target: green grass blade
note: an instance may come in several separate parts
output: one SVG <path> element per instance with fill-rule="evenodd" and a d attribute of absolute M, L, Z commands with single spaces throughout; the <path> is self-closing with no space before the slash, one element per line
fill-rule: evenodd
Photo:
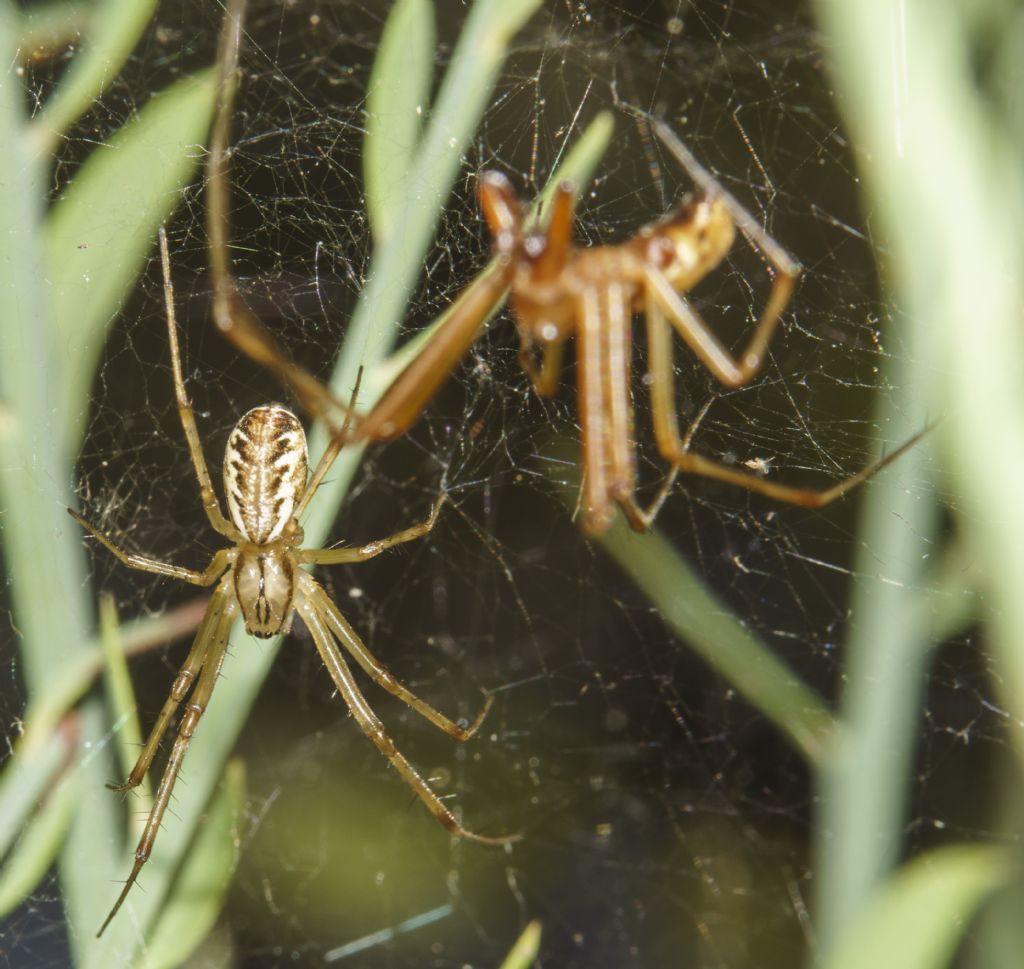
<path fill-rule="evenodd" d="M 224 898 L 238 859 L 238 831 L 244 814 L 246 791 L 244 764 L 238 760 L 231 760 L 227 765 L 220 788 L 214 796 L 203 823 L 197 831 L 195 842 L 175 880 L 143 955 L 135 964 L 142 969 L 171 969 L 182 964 L 213 928 L 222 907 Z"/>
<path fill-rule="evenodd" d="M 52 734 L 47 743 L 40 746 L 31 757 L 10 758 L 6 764 L 0 782 L 0 857 L 5 856 L 12 844 L 31 817 L 36 805 L 46 788 L 51 785 L 69 755 L 67 736 Z"/>
<path fill-rule="evenodd" d="M 1024 263 L 1022 163 L 1006 127 L 1002 107 L 977 77 L 977 64 L 990 56 L 969 26 L 970 5 L 953 5 L 947 17 L 935 17 L 933 5 L 915 0 L 895 6 L 876 0 L 856 4 L 818 0 L 818 14 L 830 44 L 831 67 L 860 168 L 873 230 L 883 248 L 886 274 L 898 315 L 902 370 L 883 379 L 895 389 L 892 410 L 919 427 L 927 419 L 944 418 L 933 433 L 937 454 L 954 472 L 958 493 L 954 501 L 958 530 L 981 576 L 971 581 L 986 593 L 977 610 L 987 627 L 996 687 L 1019 761 L 1024 756 L 1024 652 L 1019 648 L 1024 609 L 1019 580 L 1024 573 L 1024 510 L 1018 495 L 1024 475 L 1024 283 L 1017 268 Z M 817 930 L 825 953 L 860 911 L 903 847 L 909 767 L 917 734 L 929 631 L 914 623 L 912 600 L 921 586 L 922 561 L 935 555 L 937 509 L 928 496 L 902 494 L 879 481 L 878 501 L 886 501 L 865 533 L 863 547 L 873 553 L 858 563 L 861 628 L 853 627 L 849 697 L 843 699 L 852 739 L 823 786 Z M 908 453 L 909 465 L 898 473 L 910 480 L 927 480 L 923 459 Z M 885 638 L 871 643 L 873 629 Z"/>
<path fill-rule="evenodd" d="M 30 56 L 37 57 L 41 51 L 51 55 L 71 42 L 86 29 L 93 5 L 86 0 L 49 0 L 49 2 L 35 4 L 30 8 L 20 12 L 18 49 L 23 58 Z"/>
<path fill-rule="evenodd" d="M 111 715 L 121 777 L 129 777 L 143 744 L 143 739 L 137 712 L 137 705 L 120 634 L 116 604 L 111 596 L 105 594 L 101 597 L 99 615 L 100 641 L 105 671 L 105 684 Z M 150 801 L 150 785 L 147 777 L 137 791 L 147 806 Z M 133 832 L 136 838 L 141 834 L 141 819 L 136 824 Z"/>
<path fill-rule="evenodd" d="M 435 39 L 433 7 L 429 0 L 399 0 L 392 9 L 384 28 L 367 90 L 366 129 L 363 151 L 363 174 L 367 212 L 375 244 L 379 246 L 387 243 L 394 233 L 406 195 L 406 178 L 415 161 L 424 119 L 428 113 L 433 70 Z"/>
<path fill-rule="evenodd" d="M 106 664 L 99 639 L 90 641 L 49 682 L 45 694 L 32 698 L 25 720 L 25 731 L 12 756 L 12 761 L 24 756 L 34 756 L 71 708 L 84 696 Z M 206 597 L 201 597 L 165 614 L 127 621 L 120 626 L 119 637 L 123 652 L 126 658 L 148 650 L 156 644 L 173 640 L 195 630 L 205 609 Z"/>
<path fill-rule="evenodd" d="M 911 862 L 880 887 L 865 907 L 862 917 L 846 926 L 833 952 L 824 962 L 824 969 L 941 969 L 949 965 L 979 906 L 1008 876 L 1010 868 L 1006 851 L 995 847 L 959 845 L 934 850 Z"/>
<path fill-rule="evenodd" d="M 193 177 L 213 107 L 215 90 L 210 71 L 181 80 L 151 99 L 140 112 L 89 157 L 66 192 L 55 203 L 46 224 L 44 257 L 56 322 L 55 342 L 63 369 L 57 383 L 63 394 L 58 410 L 65 421 L 60 434 L 68 453 L 77 453 L 84 430 L 93 376 L 108 330 L 144 265 L 158 225 L 166 220 L 180 200 L 181 190 Z"/>
<path fill-rule="evenodd" d="M 534 964 L 539 952 L 542 927 L 540 920 L 533 920 L 528 923 L 502 963 L 500 969 L 527 969 Z"/>
<path fill-rule="evenodd" d="M 46 798 L 41 808 L 33 813 L 10 857 L 6 859 L 0 874 L 0 918 L 8 914 L 31 894 L 51 867 L 62 845 L 77 803 L 82 793 L 78 771 L 70 770 Z"/>
<path fill-rule="evenodd" d="M 80 536 L 70 526 L 64 509 L 70 502 L 71 465 L 61 445 L 62 433 L 52 394 L 52 382 L 59 380 L 49 289 L 55 281 L 45 270 L 41 234 L 47 183 L 46 171 L 25 147 L 25 96 L 20 75 L 10 68 L 0 74 L 0 395 L 5 411 L 0 439 L 0 532 L 19 642 L 20 668 L 30 700 L 46 696 L 53 673 L 73 661 L 90 625 L 84 557 Z M 96 873 L 111 871 L 118 842 L 115 806 L 98 797 L 79 802 L 59 864 L 65 911 L 72 926 L 71 941 L 74 957 L 82 955 L 82 929 L 100 916 Z M 78 718 L 80 742 L 94 750 L 101 749 L 105 730 L 102 705 L 92 700 L 80 706 Z M 9 3 L 0 3 L 0 55 L 8 66 L 15 64 L 16 19 Z M 94 756 L 80 760 L 82 789 L 102 789 L 105 759 Z"/>
<path fill-rule="evenodd" d="M 60 139 L 72 124 L 92 107 L 96 99 L 117 75 L 141 36 L 156 6 L 156 0 L 100 0 L 89 13 L 85 42 L 63 77 L 57 89 L 31 124 L 27 133 L 29 149 L 40 159 L 47 158 L 56 151 Z"/>

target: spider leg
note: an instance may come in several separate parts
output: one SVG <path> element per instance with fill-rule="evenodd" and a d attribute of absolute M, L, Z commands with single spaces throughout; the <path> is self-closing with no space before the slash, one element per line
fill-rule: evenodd
<path fill-rule="evenodd" d="M 605 346 L 601 336 L 604 325 L 598 294 L 588 289 L 581 295 L 577 317 L 578 352 L 577 357 L 578 400 L 583 471 L 583 527 L 588 533 L 595 534 L 605 530 L 611 523 L 611 509 L 609 501 L 609 425 L 605 411 L 603 370 L 608 366 L 604 356 Z"/>
<path fill-rule="evenodd" d="M 140 755 L 126 781 L 121 784 L 107 784 L 108 789 L 119 792 L 124 792 L 139 786 L 148 771 L 159 745 L 176 710 L 193 685 L 205 662 L 212 632 L 217 628 L 223 613 L 227 599 L 230 595 L 230 578 L 223 580 L 212 598 L 190 649 Z"/>
<path fill-rule="evenodd" d="M 737 360 L 726 350 L 704 321 L 674 289 L 659 271 L 648 267 L 645 272 L 644 283 L 648 313 L 652 303 L 657 303 L 664 315 L 700 360 L 723 386 L 734 388 L 741 387 L 760 371 L 763 364 L 765 352 L 795 283 L 795 277 L 778 273 L 775 278 L 772 292 L 764 312 L 756 325 L 747 347 Z"/>
<path fill-rule="evenodd" d="M 304 564 L 329 565 L 359 562 L 369 559 L 396 545 L 417 539 L 429 533 L 436 523 L 441 507 L 447 498 L 447 494 L 442 492 L 435 503 L 428 518 L 424 521 L 384 538 L 369 543 L 359 548 L 297 549 L 294 554 L 297 561 Z"/>
<path fill-rule="evenodd" d="M 456 835 L 488 845 L 503 845 L 519 840 L 520 835 L 493 837 L 479 835 L 464 828 L 427 783 L 398 750 L 356 685 L 349 668 L 316 607 L 308 600 L 302 600 L 296 606 L 309 631 L 336 687 L 344 699 L 360 728 L 395 768 L 415 793 L 446 829 Z"/>
<path fill-rule="evenodd" d="M 124 564 L 132 568 L 178 579 L 199 586 L 211 586 L 229 565 L 232 557 L 232 549 L 222 549 L 217 552 L 205 570 L 201 572 L 163 562 L 143 556 L 123 551 L 107 536 L 72 509 L 68 508 L 67 513 L 97 539 Z"/>
<path fill-rule="evenodd" d="M 237 81 L 242 22 L 246 0 L 232 0 L 221 35 L 218 53 L 217 104 L 206 168 L 207 225 L 214 296 L 213 312 L 217 327 L 238 349 L 271 372 L 288 387 L 307 411 L 326 422 L 336 434 L 349 410 L 321 382 L 291 360 L 264 325 L 246 305 L 239 292 L 231 271 L 229 253 L 230 205 L 228 140 Z"/>
<path fill-rule="evenodd" d="M 501 173 L 492 171 L 481 174 L 478 183 L 478 197 L 481 210 L 492 236 L 496 253 L 506 257 L 514 255 L 521 241 L 523 228 L 522 208 L 518 197 L 509 180 Z"/>
<path fill-rule="evenodd" d="M 226 654 L 229 630 L 237 611 L 237 605 L 229 593 L 229 586 L 221 585 L 215 594 L 225 600 L 216 625 L 210 626 L 205 652 L 205 661 L 193 694 L 179 725 L 176 739 L 154 798 L 153 806 L 149 814 L 136 850 L 132 870 L 111 911 L 100 928 L 97 937 L 101 936 L 124 902 L 149 857 L 183 760 L 197 725 L 208 704 Z"/>
<path fill-rule="evenodd" d="M 313 578 L 303 573 L 303 593 L 327 624 L 328 628 L 368 675 L 380 686 L 392 695 L 398 698 L 439 729 L 460 742 L 468 741 L 479 727 L 493 703 L 493 696 L 488 695 L 483 706 L 468 728 L 463 728 L 419 698 L 398 681 L 392 675 L 368 649 L 331 599 Z"/>
<path fill-rule="evenodd" d="M 674 463 L 663 479 L 655 495 L 646 507 L 641 506 L 632 495 L 619 501 L 620 505 L 634 531 L 643 532 L 648 530 L 671 492 L 680 470 Z M 710 398 L 703 406 L 691 423 L 679 446 L 684 451 L 688 451 L 693 437 L 696 431 L 713 402 L 714 398 Z"/>
<path fill-rule="evenodd" d="M 193 410 L 185 389 L 179 346 L 168 246 L 164 227 L 160 226 L 158 231 L 162 265 L 166 315 L 176 398 L 180 418 L 199 485 L 202 504 L 212 527 L 231 542 L 238 543 L 240 536 L 236 529 L 223 515 L 211 481 L 196 423 Z"/>
<path fill-rule="evenodd" d="M 583 470 L 582 528 L 590 535 L 600 534 L 610 526 L 614 514 L 613 503 L 620 503 L 633 492 L 635 473 L 632 428 L 632 408 L 629 392 L 630 342 L 628 301 L 621 286 L 611 284 L 603 289 L 589 288 L 583 290 L 577 302 L 577 375 Z"/>
<path fill-rule="evenodd" d="M 363 368 L 360 366 L 357 372 L 349 403 L 348 411 L 340 431 L 331 437 L 300 499 L 293 512 L 292 520 L 297 525 L 328 472 L 349 439 L 348 433 L 355 410 L 355 406 L 362 380 Z M 296 542 L 301 542 L 300 530 L 292 535 Z"/>
<path fill-rule="evenodd" d="M 398 436 L 411 426 L 459 361 L 463 358 L 498 305 L 511 281 L 512 261 L 500 254 L 492 265 L 474 279 L 447 311 L 441 323 L 420 352 L 395 379 L 381 398 L 368 414 L 361 418 L 353 434 L 353 440 L 389 440 Z"/>
<path fill-rule="evenodd" d="M 490 265 L 470 283 L 447 312 L 436 330 L 421 351 L 395 379 L 371 411 L 360 418 L 353 436 L 355 441 L 377 441 L 394 439 L 411 426 L 478 336 L 481 329 L 495 311 L 511 282 L 515 266 L 515 254 L 522 235 L 522 216 L 518 199 L 507 179 L 498 173 L 488 172 L 480 177 L 478 188 L 480 205 L 494 240 L 495 257 Z"/>
<path fill-rule="evenodd" d="M 681 472 L 696 474 L 726 482 L 779 501 L 807 508 L 820 508 L 836 500 L 886 467 L 917 442 L 930 428 L 915 435 L 895 450 L 851 476 L 826 489 L 802 488 L 776 483 L 693 453 L 689 448 L 691 433 L 680 439 L 674 404 L 671 344 L 671 333 L 656 301 L 649 294 L 647 310 L 652 410 L 655 435 L 661 455 Z"/>
<path fill-rule="evenodd" d="M 549 222 L 543 236 L 532 234 L 528 246 L 543 239 L 542 249 L 529 263 L 529 286 L 555 286 L 566 266 L 572 245 L 572 232 L 574 221 L 574 189 L 571 182 L 563 181 L 556 187 Z M 519 322 L 522 314 L 515 311 L 520 337 L 519 363 L 530 379 L 537 394 L 543 397 L 554 395 L 558 387 L 562 356 L 565 337 L 543 341 L 541 367 L 537 367 L 534 355 L 535 344 L 531 328 Z M 491 192 L 515 200 L 514 192 L 503 176 L 491 173 L 486 180 Z M 501 248 L 500 235 L 492 222 L 496 247 Z M 482 184 L 481 195 L 483 202 L 484 192 Z M 518 200 L 514 203 L 518 212 Z"/>
<path fill-rule="evenodd" d="M 605 341 L 604 397 L 610 429 L 609 446 L 612 474 L 609 491 L 613 499 L 620 504 L 631 499 L 635 489 L 636 467 L 634 416 L 631 392 L 632 336 L 630 299 L 624 286 L 619 282 L 608 281 L 603 290 L 605 330 L 601 338 Z"/>

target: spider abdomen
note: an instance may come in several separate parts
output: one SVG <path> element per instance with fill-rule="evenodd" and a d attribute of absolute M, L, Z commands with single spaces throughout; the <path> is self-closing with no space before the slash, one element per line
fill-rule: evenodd
<path fill-rule="evenodd" d="M 308 460 L 305 434 L 296 416 L 280 405 L 268 405 L 251 409 L 238 421 L 229 438 L 224 458 L 224 479 L 228 508 L 233 523 L 247 540 L 255 545 L 267 545 L 280 537 L 305 489 L 308 475 Z"/>

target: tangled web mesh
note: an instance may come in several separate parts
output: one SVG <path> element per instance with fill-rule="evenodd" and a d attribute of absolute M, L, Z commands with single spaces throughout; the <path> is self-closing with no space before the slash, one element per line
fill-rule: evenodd
<path fill-rule="evenodd" d="M 771 727 L 670 633 L 642 595 L 577 531 L 551 486 L 551 434 L 578 440 L 570 360 L 560 394 L 541 402 L 516 364 L 514 329 L 506 314 L 493 323 L 409 437 L 370 451 L 330 540 L 358 543 L 422 520 L 443 482 L 454 498 L 432 536 L 364 566 L 321 570 L 319 577 L 371 649 L 408 685 L 451 716 L 472 716 L 485 688 L 498 698 L 479 739 L 458 749 L 394 700 L 370 693 L 399 748 L 460 806 L 465 824 L 486 833 L 522 830 L 527 837 L 511 853 L 450 841 L 349 721 L 302 628 L 286 644 L 240 743 L 251 785 L 238 874 L 219 929 L 245 966 L 346 962 L 356 966 L 495 965 L 525 919 L 542 917 L 552 966 L 792 966 L 805 946 L 811 789 L 805 766 Z M 476 171 L 499 168 L 530 198 L 595 113 L 620 101 L 664 115 L 704 163 L 807 269 L 759 380 L 727 393 L 681 348 L 675 358 L 683 421 L 714 397 L 694 444 L 703 453 L 797 483 L 826 485 L 860 468 L 886 433 L 870 419 L 881 357 L 901 353 L 898 330 L 881 318 L 868 228 L 859 212 L 854 161 L 831 103 L 823 62 L 803 5 L 751 0 L 692 4 L 665 0 L 635 7 L 583 2 L 545 7 L 519 36 L 437 232 L 406 322 L 410 333 L 439 314 L 487 259 L 488 243 L 472 196 Z M 301 1 L 254 5 L 234 126 L 235 268 L 251 305 L 301 363 L 325 378 L 365 278 L 372 246 L 360 186 L 365 87 L 383 22 L 376 4 Z M 824 696 L 834 696 L 840 673 L 856 499 L 814 514 L 703 480 L 679 482 L 658 520 L 662 531 L 739 617 Z M 202 515 L 174 404 L 155 265 L 105 349 L 79 473 L 83 508 L 131 547 L 196 568 L 218 547 Z M 203 199 L 199 184 L 189 190 L 170 230 L 187 375 L 208 457 L 215 468 L 232 424 L 245 409 L 287 394 L 209 328 Z M 944 652 L 936 669 L 919 758 L 914 825 L 923 839 L 937 826 L 978 823 L 949 797 L 950 776 L 972 770 L 1000 743 L 975 655 L 963 643 Z M 688 182 L 621 111 L 614 140 L 580 206 L 578 240 L 592 245 L 617 242 L 668 209 Z M 168 3 L 128 70 L 73 141 L 56 181 L 73 176 L 76 157 L 176 73 L 209 63 L 218 12 Z M 766 299 L 768 279 L 759 258 L 740 247 L 695 293 L 695 304 L 734 346 Z M 160 612 L 192 593 L 95 555 L 95 587 L 114 592 L 124 617 Z M 46 882 L 14 929 L 39 960 L 60 931 L 55 881 Z M 180 659 L 180 643 L 133 666 L 144 719 L 155 714 Z M 651 444 L 649 407 L 635 394 L 645 493 L 664 471 Z M 464 16 L 457 5 L 439 5 L 439 74 Z"/>

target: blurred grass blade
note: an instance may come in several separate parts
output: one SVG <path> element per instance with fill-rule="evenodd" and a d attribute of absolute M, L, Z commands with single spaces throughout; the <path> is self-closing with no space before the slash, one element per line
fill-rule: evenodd
<path fill-rule="evenodd" d="M 542 926 L 540 921 L 535 919 L 528 923 L 502 963 L 500 969 L 527 969 L 534 964 L 539 952 L 541 937 Z"/>
<path fill-rule="evenodd" d="M 61 778 L 56 787 L 45 799 L 41 808 L 34 812 L 9 858 L 5 859 L 0 875 L 0 918 L 6 915 L 30 895 L 51 867 L 61 847 L 78 800 L 81 795 L 79 772 L 72 768 Z"/>
<path fill-rule="evenodd" d="M 596 170 L 607 150 L 614 132 L 614 119 L 611 111 L 601 111 L 591 121 L 551 173 L 538 198 L 531 204 L 527 218 L 528 223 L 537 222 L 542 227 L 546 227 L 550 215 L 549 204 L 558 186 L 566 180 L 574 184 L 578 200 L 584 196 Z"/>
<path fill-rule="evenodd" d="M 148 102 L 135 117 L 90 155 L 65 193 L 56 201 L 46 222 L 44 249 L 46 276 L 53 284 L 51 288 L 56 325 L 55 342 L 63 372 L 55 382 L 63 394 L 57 409 L 65 423 L 61 429 L 66 453 L 77 453 L 84 428 L 93 376 L 108 330 L 144 265 L 158 225 L 167 219 L 180 200 L 181 189 L 192 179 L 213 108 L 215 90 L 211 71 L 180 80 Z"/>
<path fill-rule="evenodd" d="M 116 605 L 112 596 L 105 593 L 100 598 L 99 620 L 100 638 L 105 670 L 105 686 L 113 723 L 121 778 L 128 777 L 143 746 L 143 739 L 137 712 L 137 705 L 121 638 Z M 148 775 L 136 791 L 147 811 L 150 804 L 151 788 Z M 137 821 L 133 828 L 134 837 L 140 837 L 144 819 L 137 810 Z"/>
<path fill-rule="evenodd" d="M 60 139 L 72 124 L 92 107 L 98 97 L 115 78 L 136 45 L 156 6 L 156 0 L 100 0 L 89 13 L 84 41 L 53 94 L 32 122 L 27 132 L 29 150 L 38 158 L 47 158 L 56 151 Z"/>
<path fill-rule="evenodd" d="M 0 398 L 4 411 L 0 427 L 0 528 L 14 627 L 18 631 L 19 669 L 30 699 L 45 697 L 54 672 L 65 667 L 81 648 L 90 624 L 86 572 L 81 539 L 69 527 L 64 508 L 71 500 L 72 467 L 63 449 L 53 387 L 60 381 L 49 289 L 62 278 L 59 265 L 54 273 L 45 272 L 41 234 L 48 180 L 44 167 L 25 150 L 26 98 L 15 50 L 16 18 L 10 3 L 0 5 L 0 154 L 0 342 Z M 87 944 L 80 930 L 98 916 L 97 880 L 111 871 L 117 852 L 116 806 L 101 797 L 79 800 L 58 866 L 73 958 L 78 960 Z M 88 701 L 79 708 L 76 721 L 82 749 L 101 750 L 105 725 L 101 702 Z M 79 759 L 82 788 L 101 790 L 105 772 L 103 757 L 90 756 Z"/>
<path fill-rule="evenodd" d="M 1007 878 L 1010 870 L 1006 850 L 994 847 L 962 845 L 936 849 L 912 861 L 880 887 L 869 901 L 861 917 L 846 927 L 823 969 L 941 969 L 949 965 L 980 904 Z"/>
<path fill-rule="evenodd" d="M 89 641 L 51 680 L 47 693 L 31 699 L 26 717 L 24 734 L 15 747 L 12 757 L 34 756 L 70 709 L 84 696 L 106 664 L 99 641 Z M 207 605 L 208 596 L 201 596 L 161 615 L 131 620 L 120 626 L 119 635 L 121 648 L 126 658 L 150 649 L 154 646 L 190 633 L 196 629 Z"/>
<path fill-rule="evenodd" d="M 50 0 L 20 11 L 20 20 L 18 26 L 18 49 L 22 62 L 37 61 L 57 55 L 62 48 L 74 42 L 86 28 L 94 6 L 89 0 Z"/>
<path fill-rule="evenodd" d="M 36 812 L 36 803 L 50 785 L 63 760 L 71 755 L 67 733 L 58 731 L 60 722 L 93 682 L 103 662 L 99 644 L 89 644 L 58 680 L 58 686 L 29 707 L 24 735 L 17 742 L 0 775 L 0 856 L 6 855 L 15 835 L 20 838 L 0 872 L 0 917 L 16 905 L 29 893 L 49 868 L 61 844 L 79 793 L 78 771 L 65 773 L 52 793 L 44 797 L 42 809 Z M 106 657 L 107 666 L 121 665 L 121 676 L 128 676 L 124 659 L 128 653 L 164 640 L 181 628 L 193 629 L 201 612 L 193 602 L 167 616 L 138 620 L 117 631 L 118 659 Z M 138 746 L 129 749 L 128 758 L 133 764 Z M 127 727 L 118 736 L 128 736 Z"/>
<path fill-rule="evenodd" d="M 53 784 L 55 777 L 69 756 L 68 736 L 62 733 L 55 733 L 50 736 L 47 743 L 37 750 L 33 757 L 10 758 L 5 765 L 0 782 L 0 857 L 6 854 L 14 840 L 25 825 L 46 788 Z"/>
<path fill-rule="evenodd" d="M 969 25 L 974 4 L 953 4 L 941 18 L 928 2 L 816 0 L 816 12 L 828 42 L 829 66 L 857 160 L 862 190 L 882 257 L 897 328 L 890 339 L 900 345 L 900 354 L 887 354 L 880 382 L 893 438 L 940 415 L 933 453 L 944 464 L 936 474 L 916 447 L 872 487 L 859 544 L 847 683 L 840 713 L 849 734 L 822 779 L 817 842 L 816 933 L 826 957 L 906 850 L 907 819 L 925 694 L 929 638 L 936 625 L 915 615 L 925 568 L 949 528 L 927 482 L 953 480 L 957 493 L 948 506 L 981 578 L 972 580 L 984 593 L 979 602 L 996 693 L 1018 758 L 1024 757 L 1024 652 L 1020 647 L 1024 600 L 1019 588 L 1024 569 L 1024 507 L 1018 498 L 1024 471 L 1024 331 L 1021 324 L 1024 204 L 1020 159 L 1007 137 L 1005 117 L 976 71 L 979 63 L 990 63 L 992 50 Z M 913 490 L 897 487 L 896 474 L 917 484 Z M 950 610 L 947 626 L 963 619 Z"/>
<path fill-rule="evenodd" d="M 752 705 L 778 727 L 813 766 L 820 765 L 836 732 L 836 723 L 822 700 L 721 602 L 710 591 L 700 577 L 655 528 L 642 535 L 631 530 L 620 514 L 606 533 L 595 539 L 657 609 L 664 622 Z M 578 444 L 561 439 L 545 449 L 545 471 L 558 488 L 561 498 L 568 509 L 575 508 L 579 492 Z"/>
<path fill-rule="evenodd" d="M 731 685 L 748 703 L 776 725 L 813 766 L 821 763 L 836 729 L 835 720 L 821 699 L 720 601 L 710 591 L 701 578 L 656 529 L 643 535 L 632 532 L 621 518 L 598 541 L 658 610 L 664 622 Z"/>
<path fill-rule="evenodd" d="M 239 829 L 245 806 L 246 790 L 244 765 L 237 759 L 227 763 L 220 788 L 215 794 L 203 824 L 197 828 L 195 841 L 174 881 L 143 954 L 135 964 L 143 969 L 171 969 L 182 964 L 212 929 L 223 905 L 223 900 L 238 859 Z"/>
<path fill-rule="evenodd" d="M 403 230 L 375 252 L 367 279 L 331 379 L 332 391 L 346 400 L 361 366 L 371 370 L 389 353 L 397 338 L 407 302 L 419 278 L 425 257 L 464 157 L 464 153 L 488 103 L 512 37 L 539 6 L 540 0 L 475 0 L 458 40 L 406 183 L 406 194 L 396 216 Z M 318 496 L 318 507 L 325 510 L 315 518 L 323 526 L 334 518 L 342 495 L 339 487 L 333 500 L 324 495 Z M 343 459 L 335 470 L 335 480 L 347 484 L 355 458 Z M 322 429 L 314 438 L 310 453 L 320 455 L 327 441 Z M 353 448 L 348 454 L 358 457 L 359 451 Z"/>
<path fill-rule="evenodd" d="M 349 942 L 331 949 L 324 954 L 323 961 L 329 963 L 349 960 L 354 955 L 386 945 L 405 933 L 414 932 L 450 917 L 454 910 L 450 902 L 402 920 L 395 925 L 371 932 Z"/>
<path fill-rule="evenodd" d="M 363 174 L 367 212 L 375 245 L 385 244 L 394 233 L 406 195 L 406 177 L 415 161 L 424 119 L 428 111 L 433 71 L 435 40 L 433 5 L 427 0 L 398 0 L 387 19 L 369 81 L 366 111 L 366 131 L 363 150 Z"/>

